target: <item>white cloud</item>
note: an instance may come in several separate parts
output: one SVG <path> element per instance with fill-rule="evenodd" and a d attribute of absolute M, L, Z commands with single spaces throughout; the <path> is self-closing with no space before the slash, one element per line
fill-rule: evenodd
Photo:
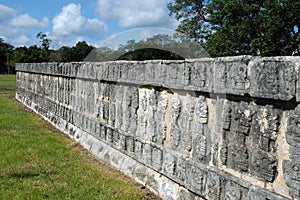
<path fill-rule="evenodd" d="M 6 43 L 7 42 L 15 46 L 19 46 L 28 45 L 29 40 L 30 42 L 30 38 L 28 35 L 29 30 L 32 29 L 42 28 L 46 27 L 49 23 L 49 19 L 45 17 L 39 21 L 39 20 L 32 17 L 28 14 L 26 13 L 22 14 L 18 14 L 16 10 L 7 6 L 0 4 L 0 37 L 4 39 Z"/>
<path fill-rule="evenodd" d="M 35 28 L 43 28 L 47 26 L 49 22 L 49 19 L 46 17 L 45 17 L 39 22 L 37 19 L 33 18 L 26 13 L 27 14 L 24 14 L 16 16 L 12 19 L 10 24 L 13 26 L 18 27 Z"/>
<path fill-rule="evenodd" d="M 14 17 L 16 14 L 15 10 L 4 5 L 0 4 L 0 22 L 2 23 L 7 21 L 5 20 L 8 20 Z"/>
<path fill-rule="evenodd" d="M 166 5 L 172 0 L 151 0 L 153 1 L 145 0 L 139 0 L 141 1 L 131 0 L 116 1 L 106 0 L 97 0 L 97 6 L 96 10 L 101 18 L 106 19 L 113 18 L 117 19 L 120 26 L 128 28 L 131 27 L 159 26 L 169 27 L 175 28 L 176 23 L 174 18 L 169 16 L 166 10 Z"/>
<path fill-rule="evenodd" d="M 30 40 L 30 38 L 26 35 L 21 35 L 19 36 L 14 38 L 10 41 L 14 44 L 21 44 L 19 45 L 24 44 L 25 44 L 29 42 Z"/>
<path fill-rule="evenodd" d="M 88 19 L 82 16 L 81 11 L 81 5 L 72 3 L 65 6 L 63 7 L 60 13 L 59 13 L 53 18 L 52 23 L 53 25 L 52 30 L 54 35 L 60 37 L 68 36 L 72 35 L 79 36 L 89 36 L 96 37 L 100 35 L 102 33 L 107 30 L 105 23 L 95 18 L 91 19 Z"/>

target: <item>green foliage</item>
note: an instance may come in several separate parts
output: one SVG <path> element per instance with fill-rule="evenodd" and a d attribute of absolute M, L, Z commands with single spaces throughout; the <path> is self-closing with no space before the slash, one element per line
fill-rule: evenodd
<path fill-rule="evenodd" d="M 17 63 L 33 63 L 48 62 L 49 60 L 49 53 L 43 49 L 40 48 L 35 45 L 33 46 L 31 46 L 28 48 L 24 46 L 25 47 L 19 47 L 15 49 L 12 53 L 10 57 L 9 64 L 10 66 L 14 66 L 16 62 Z"/>
<path fill-rule="evenodd" d="M 75 46 L 71 47 L 64 46 L 57 50 L 58 51 L 54 51 L 50 54 L 52 55 L 52 60 L 50 61 L 63 62 L 80 61 L 84 61 L 84 60 L 94 48 L 94 47 L 89 45 L 84 41 L 80 41 L 82 42 L 78 42 Z"/>
<path fill-rule="evenodd" d="M 73 60 L 71 61 L 83 61 L 94 48 L 94 47 L 89 45 L 84 41 L 80 42 L 78 42 L 73 48 L 72 46 L 73 56 Z"/>
<path fill-rule="evenodd" d="M 93 62 L 102 61 L 107 61 L 116 60 L 114 59 L 118 57 L 121 56 L 117 54 L 117 51 L 113 51 L 113 50 L 107 47 L 100 47 L 102 48 L 97 48 L 93 49 L 85 59 L 87 61 Z"/>
<path fill-rule="evenodd" d="M 8 62 L 10 66 L 14 66 L 17 63 L 30 63 L 53 62 L 91 61 L 89 62 L 116 60 L 145 60 L 154 59 L 175 60 L 189 58 L 194 58 L 207 57 L 208 55 L 204 49 L 198 43 L 191 39 L 180 34 L 177 34 L 173 36 L 159 34 L 140 41 L 128 40 L 126 44 L 119 46 L 117 50 L 114 50 L 107 47 L 95 48 L 84 41 L 78 42 L 75 46 L 71 47 L 64 46 L 56 50 L 48 50 L 51 40 L 47 39 L 45 34 L 41 33 L 36 34 L 41 43 L 41 48 L 35 45 L 28 47 L 19 47 L 13 50 L 10 54 Z"/>
<path fill-rule="evenodd" d="M 177 28 L 178 32 L 186 34 L 190 37 L 194 39 L 198 42 L 202 43 L 206 40 L 210 30 L 209 28 L 209 24 L 207 22 L 207 17 L 206 13 L 207 8 L 208 0 L 176 0 L 173 2 L 169 3 L 167 7 L 170 11 L 170 15 L 175 15 L 175 18 L 181 22 Z"/>
<path fill-rule="evenodd" d="M 39 38 L 41 43 L 41 48 L 35 45 L 28 47 L 22 46 L 24 47 L 18 47 L 14 49 L 11 45 L 4 43 L 2 39 L 0 39 L 0 67 L 6 63 L 10 66 L 15 66 L 16 63 L 29 63 L 54 62 L 64 62 L 79 61 L 83 61 L 85 57 L 89 54 L 94 47 L 87 44 L 85 41 L 79 42 L 73 47 L 68 47 L 64 46 L 57 50 L 50 50 L 49 48 L 51 40 L 46 37 L 46 35 L 41 32 L 37 33 L 37 38 Z"/>
<path fill-rule="evenodd" d="M 15 48 L 10 54 L 9 58 L 7 62 L 9 66 L 15 66 L 16 63 L 35 63 L 48 62 L 50 59 L 50 55 L 49 46 L 51 42 L 51 40 L 46 37 L 46 35 L 41 32 L 37 33 L 37 38 L 39 38 L 41 43 L 41 48 L 36 45 L 30 46 L 29 48 L 24 46 Z"/>
<path fill-rule="evenodd" d="M 40 39 L 40 41 L 42 49 L 47 50 L 49 49 L 50 45 L 50 44 L 52 41 L 51 39 L 47 38 L 47 35 L 42 33 L 43 32 L 39 32 L 36 37 L 39 39 Z"/>
<path fill-rule="evenodd" d="M 0 74 L 2 70 L 2 68 L 3 68 L 7 67 L 10 55 L 12 53 L 13 47 L 13 46 L 7 43 L 6 44 L 2 38 L 0 38 Z"/>
<path fill-rule="evenodd" d="M 100 48 L 93 50 L 86 60 L 89 61 L 98 61 L 121 60 L 151 60 L 155 59 L 172 60 L 179 60 L 189 58 L 196 58 L 207 57 L 209 56 L 205 50 L 195 41 L 188 38 L 181 34 L 173 35 L 174 36 L 159 34 L 148 38 L 144 40 L 137 41 L 133 40 L 128 40 L 126 44 L 120 45 L 117 50 L 113 50 L 109 48 L 105 47 Z"/>
<path fill-rule="evenodd" d="M 145 48 L 143 49 L 139 49 L 128 52 L 124 54 L 117 58 L 117 60 L 133 60 L 137 61 L 148 60 L 162 59 L 169 60 L 180 60 L 185 59 L 180 56 L 169 51 L 159 49 L 149 48 Z"/>
<path fill-rule="evenodd" d="M 300 8 L 300 4 L 299 0 L 261 0 L 257 1 L 251 0 L 212 0 L 206 4 L 201 1 L 191 0 L 177 0 L 173 3 L 169 4 L 170 14 L 173 14 L 179 20 L 181 20 L 178 30 L 188 34 L 190 36 L 203 44 L 208 52 L 212 56 L 218 56 L 241 55 L 245 54 L 267 56 L 290 55 L 295 51 L 299 50 L 299 37 L 300 17 L 299 12 Z M 199 40 L 204 33 L 204 40 Z M 190 34 L 191 31 L 199 34 Z"/>
<path fill-rule="evenodd" d="M 72 48 L 64 46 L 62 47 L 58 50 L 59 55 L 59 59 L 56 61 L 65 62 L 69 62 L 73 60 L 74 56 L 74 54 Z"/>
<path fill-rule="evenodd" d="M 173 51 L 171 51 L 177 42 L 171 37 L 168 35 L 163 35 L 159 34 L 144 40 L 142 40 L 137 42 L 134 40 L 128 40 L 126 44 L 127 45 L 120 45 L 119 49 L 117 50 L 121 56 L 118 57 L 117 60 L 152 60 L 157 59 L 174 60 L 185 59 Z"/>

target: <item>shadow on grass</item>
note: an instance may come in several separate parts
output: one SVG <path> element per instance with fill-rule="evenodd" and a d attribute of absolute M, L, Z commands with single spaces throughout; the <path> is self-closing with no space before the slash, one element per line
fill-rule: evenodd
<path fill-rule="evenodd" d="M 3 178 L 22 178 L 22 179 L 26 178 L 30 178 L 40 176 L 40 173 L 23 172 L 22 172 L 20 173 L 16 173 L 8 174 L 0 177 Z"/>

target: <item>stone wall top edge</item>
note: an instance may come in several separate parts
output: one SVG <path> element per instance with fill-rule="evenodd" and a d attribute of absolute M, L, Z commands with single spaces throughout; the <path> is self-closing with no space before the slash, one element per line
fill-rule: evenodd
<path fill-rule="evenodd" d="M 93 64 L 114 63 L 167 63 L 171 62 L 174 63 L 191 62 L 212 61 L 218 61 L 222 60 L 227 61 L 236 61 L 248 59 L 251 60 L 272 61 L 293 61 L 300 62 L 300 56 L 281 56 L 267 57 L 255 56 L 245 55 L 241 55 L 239 56 L 235 56 L 213 57 L 196 58 L 181 60 L 169 60 L 157 59 L 153 60 L 135 61 L 119 60 L 113 61 L 93 62 L 82 61 L 66 62 L 52 62 L 32 63 L 16 63 L 17 67 L 19 65 L 25 65 L 29 64 L 32 65 L 41 64 L 45 65 L 54 64 L 65 64 L 69 63 L 74 64 L 90 64 L 95 63 Z"/>
<path fill-rule="evenodd" d="M 242 56 L 223 57 L 213 58 L 205 58 L 181 60 L 158 60 L 136 61 L 120 61 L 98 62 L 80 62 L 60 63 L 56 62 L 50 63 L 20 63 L 16 64 L 16 70 L 25 72 L 32 73 L 79 78 L 137 84 L 167 85 L 172 88 L 178 88 L 184 90 L 187 88 L 192 88 L 196 91 L 241 95 L 249 94 L 252 97 L 274 99 L 282 100 L 286 101 L 295 98 L 298 103 L 300 100 L 300 57 L 286 56 L 269 57 L 249 56 L 246 55 Z M 134 78 L 127 72 L 133 72 L 132 70 L 136 71 Z M 282 65 L 272 64 L 277 62 L 285 63 L 288 65 Z M 272 81 L 268 80 L 271 74 Z"/>

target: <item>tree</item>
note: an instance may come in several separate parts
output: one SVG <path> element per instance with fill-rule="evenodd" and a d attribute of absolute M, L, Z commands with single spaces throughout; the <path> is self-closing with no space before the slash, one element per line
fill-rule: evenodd
<path fill-rule="evenodd" d="M 299 42 L 298 37 L 299 37 L 300 17 L 299 13 L 300 9 L 300 0 L 278 0 L 276 1 L 268 0 L 264 2 L 262 13 L 262 30 L 261 41 L 260 41 L 264 48 L 261 48 L 261 54 L 266 55 L 292 55 L 293 52 L 298 49 L 299 51 Z"/>
<path fill-rule="evenodd" d="M 85 61 L 92 62 L 110 61 L 115 60 L 116 57 L 117 59 L 120 55 L 118 54 L 119 52 L 113 50 L 107 47 L 101 47 L 99 48 L 94 48 L 88 55 L 85 59 Z"/>
<path fill-rule="evenodd" d="M 300 19 L 299 14 L 295 14 L 295 10 L 300 10 L 299 2 L 287 0 L 262 0 L 258 1 L 250 0 L 233 0 L 215 0 L 208 6 L 209 21 L 214 27 L 215 32 L 209 39 L 207 45 L 208 51 L 214 55 L 220 56 L 227 55 L 237 55 L 244 54 L 268 56 L 283 55 L 291 55 L 297 45 L 295 38 L 298 33 L 294 29 Z"/>
<path fill-rule="evenodd" d="M 71 61 L 83 61 L 89 54 L 94 48 L 94 47 L 89 45 L 84 41 L 80 41 L 82 42 L 78 42 L 73 48 L 72 46 L 73 56 L 73 60 Z"/>
<path fill-rule="evenodd" d="M 13 50 L 13 51 L 10 56 L 9 63 L 10 66 L 15 66 L 16 63 L 36 63 L 47 62 L 49 61 L 49 57 L 47 56 L 45 56 L 45 51 L 35 45 L 33 45 L 28 48 L 24 46 L 23 47 L 19 47 Z"/>
<path fill-rule="evenodd" d="M 41 45 L 38 51 L 39 51 L 39 57 L 38 61 L 39 60 L 42 62 L 48 62 L 50 59 L 50 53 L 49 48 L 52 41 L 51 39 L 47 38 L 47 35 L 41 32 L 39 32 L 36 36 L 36 37 L 41 40 L 40 41 Z"/>
<path fill-rule="evenodd" d="M 169 60 L 180 60 L 185 59 L 180 56 L 172 52 L 160 49 L 150 48 L 144 48 L 140 49 L 137 49 L 126 53 L 117 58 L 117 60 L 133 60 L 137 61 L 148 60 L 162 59 Z"/>
<path fill-rule="evenodd" d="M 64 46 L 62 47 L 58 50 L 57 50 L 59 54 L 59 59 L 55 61 L 62 62 L 69 62 L 74 61 L 74 54 L 72 48 Z"/>
<path fill-rule="evenodd" d="M 7 65 L 9 55 L 10 55 L 13 49 L 13 46 L 7 43 L 6 44 L 2 38 L 0 38 L 0 67 L 3 67 Z"/>
<path fill-rule="evenodd" d="M 206 45 L 208 52 L 214 56 L 224 56 L 233 55 L 250 54 L 255 55 L 258 50 L 257 46 L 254 42 L 258 39 L 261 32 L 260 30 L 261 22 L 260 12 L 263 5 L 262 1 L 244 0 L 243 1 L 237 0 L 223 0 L 215 0 L 208 6 L 208 10 L 209 17 L 208 21 L 211 23 L 215 33 L 210 36 Z"/>
<path fill-rule="evenodd" d="M 47 35 L 41 32 L 39 32 L 36 37 L 39 39 L 40 39 L 41 47 L 43 49 L 47 51 L 49 50 L 50 45 L 52 41 L 52 40 L 47 38 Z"/>
<path fill-rule="evenodd" d="M 300 17 L 299 13 L 300 7 L 300 0 L 212 0 L 205 5 L 201 0 L 202 6 L 202 11 L 199 7 L 195 7 L 197 0 L 177 0 L 168 8 L 171 10 L 170 14 L 174 14 L 177 19 L 181 20 L 178 29 L 183 31 L 193 38 L 197 39 L 197 35 L 190 34 L 189 28 L 195 32 L 206 35 L 205 40 L 200 41 L 204 45 L 211 56 L 219 56 L 240 55 L 244 54 L 253 55 L 269 56 L 282 55 L 291 55 L 295 50 L 299 49 L 299 34 L 298 30 L 300 21 Z M 194 7 L 199 11 L 193 12 L 189 11 Z M 197 23 L 201 24 L 206 26 L 197 26 Z M 197 31 L 193 28 L 197 27 Z"/>
<path fill-rule="evenodd" d="M 170 15 L 175 15 L 175 17 L 180 23 L 176 30 L 181 33 L 187 34 L 190 37 L 201 43 L 205 42 L 210 31 L 209 26 L 207 22 L 207 6 L 209 2 L 209 0 L 176 0 L 173 2 L 169 3 L 167 7 L 170 11 Z"/>

